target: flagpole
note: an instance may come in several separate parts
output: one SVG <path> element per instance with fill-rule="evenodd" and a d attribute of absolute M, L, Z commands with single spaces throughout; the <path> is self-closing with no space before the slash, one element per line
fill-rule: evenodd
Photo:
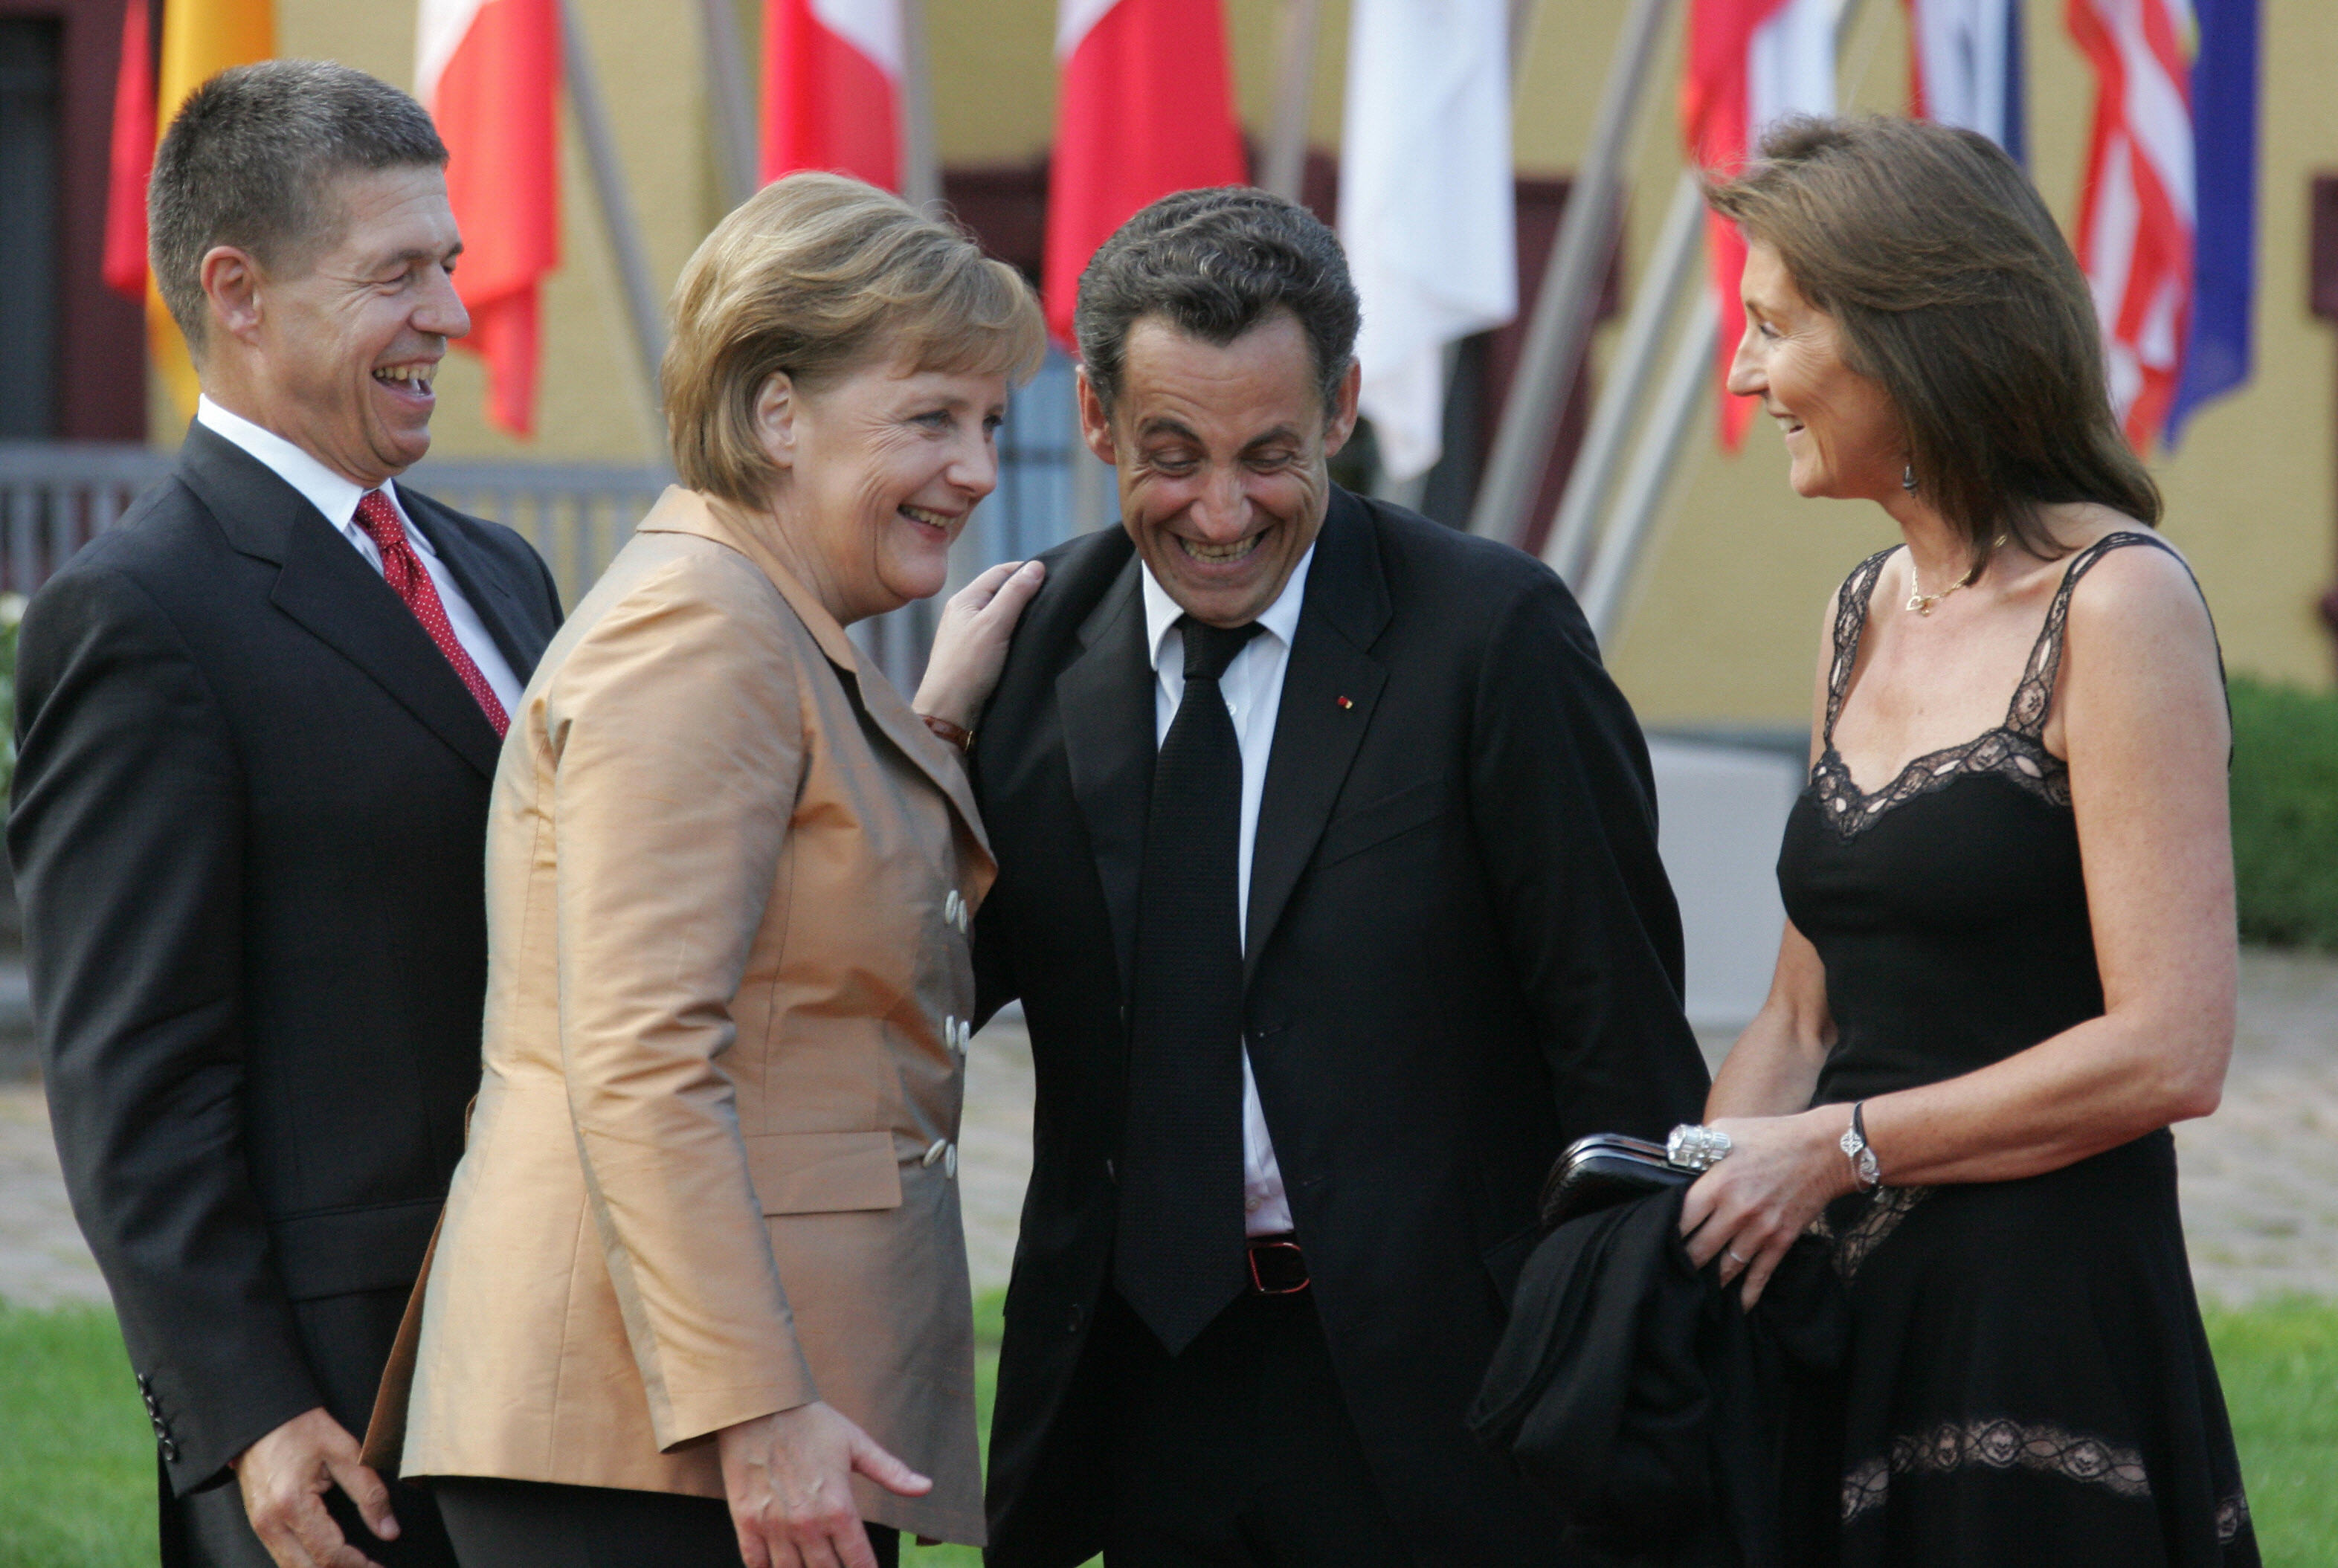
<path fill-rule="evenodd" d="M 1545 272 L 1518 370 L 1513 377 L 1490 458 L 1470 518 L 1470 533 L 1511 541 L 1520 536 L 1541 477 L 1567 387 L 1571 385 L 1587 342 L 1620 216 L 1622 164 L 1629 132 L 1649 76 L 1669 0 L 1634 0 L 1615 54 L 1589 146 L 1569 190 L 1558 237 Z"/>
<path fill-rule="evenodd" d="M 1596 542 L 1592 524 L 1606 503 L 1630 431 L 1629 419 L 1640 404 L 1660 353 L 1662 330 L 1672 318 L 1681 286 L 1693 277 L 1699 254 L 1704 205 L 1700 182 L 1693 172 L 1682 173 L 1652 254 L 1636 287 L 1614 359 L 1596 397 L 1590 426 L 1573 466 L 1543 552 L 1543 561 L 1572 586 L 1580 588 Z"/>
<path fill-rule="evenodd" d="M 898 96 L 900 119 L 902 197 L 921 211 L 938 214 L 943 196 L 933 117 L 930 51 L 923 0 L 899 0 L 903 45 L 902 75 Z"/>
<path fill-rule="evenodd" d="M 604 230 L 617 270 L 643 389 L 647 398 L 643 408 L 660 447 L 663 446 L 658 376 L 665 345 L 663 319 L 640 230 L 627 191 L 593 60 L 577 17 L 575 0 L 558 0 L 563 52 L 570 103 L 590 166 Z"/>
<path fill-rule="evenodd" d="M 1524 58 L 1540 7 L 1537 0 L 1509 0 L 1508 33 L 1512 100 L 1516 103 L 1518 85 L 1523 77 Z"/>
<path fill-rule="evenodd" d="M 1596 642 L 1605 649 L 1615 633 L 1646 533 L 1662 500 L 1710 381 L 1719 330 L 1718 310 L 1710 290 L 1700 289 L 1691 308 L 1689 317 L 1658 389 L 1646 426 L 1641 429 L 1614 517 L 1605 533 L 1582 589 L 1582 605 Z"/>
<path fill-rule="evenodd" d="M 1721 335 L 1719 307 L 1712 289 L 1699 289 L 1640 437 L 1614 514 L 1601 534 L 1583 587 L 1582 603 L 1596 639 L 1604 646 L 1618 630 L 1626 595 L 1636 574 L 1649 528 L 1675 472 L 1682 448 L 1713 375 Z M 1862 0 L 1836 0 L 1833 35 L 1838 69 L 1843 43 L 1860 13 Z"/>
<path fill-rule="evenodd" d="M 733 0 L 701 0 L 703 40 L 710 87 L 711 129 L 717 170 L 727 205 L 737 206 L 757 189 L 753 90 L 747 72 L 745 45 Z"/>
<path fill-rule="evenodd" d="M 1307 142 L 1320 31 L 1321 0 L 1284 0 L 1280 76 L 1275 119 L 1261 185 L 1272 193 L 1295 202 L 1302 198 Z"/>

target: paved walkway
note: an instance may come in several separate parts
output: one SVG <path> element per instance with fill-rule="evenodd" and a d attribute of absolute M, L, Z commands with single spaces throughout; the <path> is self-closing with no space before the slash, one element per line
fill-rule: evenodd
<path fill-rule="evenodd" d="M 2223 1106 L 2215 1117 L 2178 1127 L 2185 1211 L 2196 1279 L 2205 1296 L 2234 1303 L 2289 1290 L 2338 1298 L 2338 958 L 2254 953 L 2244 955 L 2239 1035 Z M 1028 1162 L 1032 1081 L 1027 1039 L 1012 1018 L 995 1021 L 972 1044 L 960 1169 L 973 1278 L 979 1291 L 1003 1287 L 1008 1276 Z M 64 1200 L 43 1102 L 36 1085 L 0 1084 L 0 1297 L 33 1306 L 105 1298 Z"/>

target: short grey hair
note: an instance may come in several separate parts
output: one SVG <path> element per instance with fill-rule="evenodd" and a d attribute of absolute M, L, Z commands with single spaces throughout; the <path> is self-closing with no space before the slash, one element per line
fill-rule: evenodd
<path fill-rule="evenodd" d="M 328 61 L 273 60 L 226 69 L 197 88 L 175 114 L 156 154 L 147 196 L 150 261 L 161 296 L 192 348 L 201 349 L 207 314 L 199 270 L 205 253 L 222 244 L 247 250 L 272 271 L 290 266 L 332 237 L 340 217 L 329 188 L 335 177 L 351 171 L 445 166 L 449 154 L 427 111 L 411 96 L 368 74 Z"/>
<path fill-rule="evenodd" d="M 1135 214 L 1095 252 L 1079 280 L 1074 328 L 1087 378 L 1108 412 L 1120 391 L 1126 335 L 1138 319 L 1157 316 L 1184 333 L 1223 347 L 1269 318 L 1286 312 L 1295 318 L 1308 340 L 1323 408 L 1328 416 L 1352 358 L 1361 314 L 1340 240 L 1305 207 L 1254 188 L 1232 186 L 1184 191 L 1162 198 Z"/>

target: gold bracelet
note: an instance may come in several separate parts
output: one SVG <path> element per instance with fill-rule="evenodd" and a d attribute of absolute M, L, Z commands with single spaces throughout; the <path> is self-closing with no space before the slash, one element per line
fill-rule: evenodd
<path fill-rule="evenodd" d="M 949 720 L 930 715 L 919 714 L 920 720 L 934 735 L 946 743 L 963 752 L 970 750 L 974 735 L 971 731 Z"/>

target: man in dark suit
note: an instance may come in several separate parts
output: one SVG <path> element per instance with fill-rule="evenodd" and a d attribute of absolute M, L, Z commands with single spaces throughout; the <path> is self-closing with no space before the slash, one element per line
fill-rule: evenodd
<path fill-rule="evenodd" d="M 476 1089 L 486 965 L 482 870 L 486 810 L 502 730 L 560 616 L 554 583 L 523 540 L 391 482 L 427 451 L 435 366 L 469 321 L 449 281 L 459 239 L 445 191 L 446 151 L 419 104 L 364 74 L 312 62 L 273 62 L 225 73 L 191 96 L 159 150 L 149 198 L 152 258 L 160 289 L 194 350 L 205 394 L 174 473 L 35 595 L 21 628 L 16 786 L 8 838 L 24 898 L 33 995 L 54 1125 L 75 1213 L 107 1279 L 161 1454 L 164 1562 L 252 1565 L 452 1563 L 427 1495 L 385 1484 L 359 1462 L 357 1442 L 463 1141 L 463 1109 Z"/>
<path fill-rule="evenodd" d="M 1698 1112 L 1707 1078 L 1681 1011 L 1681 926 L 1657 854 L 1652 784 L 1643 740 L 1566 588 L 1529 557 L 1332 487 L 1325 467 L 1355 423 L 1357 303 L 1335 239 L 1302 209 L 1252 190 L 1173 195 L 1135 216 L 1089 263 L 1078 305 L 1084 437 L 1117 471 L 1123 523 L 1058 549 L 1020 626 L 973 748 L 979 796 L 1002 873 L 977 921 L 984 1012 L 1020 996 L 1036 1065 L 1036 1156 L 1009 1297 L 990 1460 L 991 1563 L 1056 1568 L 1102 1550 L 1108 1564 L 1550 1563 L 1557 1548 L 1554 1520 L 1463 1427 L 1534 1228 L 1538 1183 L 1570 1138 L 1604 1130 L 1656 1136 Z"/>

